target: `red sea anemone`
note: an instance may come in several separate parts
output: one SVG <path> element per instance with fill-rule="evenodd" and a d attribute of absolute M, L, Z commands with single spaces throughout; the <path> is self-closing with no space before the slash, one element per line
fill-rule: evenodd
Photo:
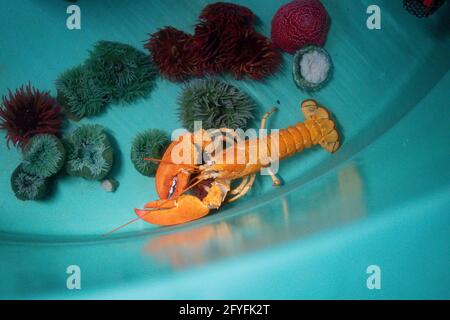
<path fill-rule="evenodd" d="M 182 81 L 194 75 L 199 75 L 200 71 L 197 66 L 197 52 L 194 45 L 193 36 L 172 27 L 166 27 L 154 33 L 145 45 L 146 48 L 151 52 L 154 62 L 158 67 L 162 75 L 173 81 Z"/>
<path fill-rule="evenodd" d="M 253 79 L 260 79 L 273 73 L 280 63 L 280 56 L 270 41 L 262 35 L 254 31 L 253 27 L 256 17 L 251 10 L 243 6 L 230 3 L 218 2 L 207 6 L 202 10 L 193 36 L 171 27 L 166 27 L 153 34 L 145 47 L 151 51 L 154 62 L 159 68 L 162 75 L 173 81 L 182 81 L 193 76 L 199 76 L 212 75 L 224 72 L 232 72 L 237 79 L 247 76 Z"/>
<path fill-rule="evenodd" d="M 50 96 L 49 92 L 41 92 L 28 84 L 24 90 L 23 86 L 13 94 L 10 90 L 8 96 L 3 96 L 3 101 L 0 111 L 0 129 L 5 129 L 7 132 L 6 138 L 8 147 L 10 142 L 23 148 L 31 137 L 37 134 L 51 134 L 58 135 L 62 124 L 61 109 L 57 102 Z"/>
<path fill-rule="evenodd" d="M 198 64 L 205 74 L 214 74 L 229 70 L 231 61 L 233 57 L 232 55 L 234 50 L 235 43 L 234 41 L 237 30 L 231 25 L 224 25 L 216 23 L 211 23 L 201 22 L 196 25 L 195 30 L 194 40 L 196 48 L 198 48 L 199 56 Z"/>
<path fill-rule="evenodd" d="M 324 45 L 329 25 L 329 18 L 326 10 L 319 0 L 295 0 L 282 6 L 273 17 L 271 34 L 272 40 L 276 46 L 287 52 L 292 53 L 306 45 L 315 45 L 320 47 Z"/>
<path fill-rule="evenodd" d="M 242 6 L 230 3 L 221 2 L 217 2 L 206 6 L 202 11 L 199 17 L 199 19 L 205 22 L 212 23 L 220 23 L 229 25 L 230 24 L 243 28 L 248 28 L 252 27 L 256 19 L 255 15 L 253 13 L 249 8 Z"/>
<path fill-rule="evenodd" d="M 272 43 L 264 36 L 250 29 L 239 33 L 238 37 L 234 40 L 235 44 L 232 63 L 230 69 L 237 80 L 247 76 L 253 79 L 258 80 L 274 73 L 280 65 L 281 59 L 280 53 L 276 49 Z"/>

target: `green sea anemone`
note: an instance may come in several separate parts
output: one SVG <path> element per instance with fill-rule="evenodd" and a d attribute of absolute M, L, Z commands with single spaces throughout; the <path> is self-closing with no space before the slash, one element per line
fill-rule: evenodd
<path fill-rule="evenodd" d="M 77 121 L 84 117 L 94 116 L 100 113 L 106 104 L 108 94 L 101 84 L 96 78 L 91 70 L 83 65 L 81 65 L 63 72 L 55 82 L 58 94 L 57 97 L 58 101 L 63 107 L 65 112 L 68 116 L 70 118 Z"/>
<path fill-rule="evenodd" d="M 30 175 L 39 176 L 43 178 L 47 178 L 54 175 L 60 171 L 64 164 L 65 158 L 65 150 L 63 144 L 56 136 L 48 134 L 40 134 L 31 138 L 25 147 L 23 153 L 22 170 Z"/>
<path fill-rule="evenodd" d="M 179 117 L 184 127 L 191 131 L 194 129 L 194 121 L 202 121 L 202 129 L 220 128 L 224 127 L 234 129 L 240 128 L 245 130 L 249 122 L 253 117 L 255 106 L 254 102 L 244 93 L 234 86 L 214 79 L 203 79 L 191 81 L 187 84 L 179 100 Z"/>
<path fill-rule="evenodd" d="M 329 81 L 331 77 L 333 68 L 331 59 L 327 51 L 321 47 L 313 46 L 308 46 L 301 49 L 295 54 L 293 64 L 293 77 L 296 84 L 300 89 L 307 91 L 317 91 L 323 88 Z"/>
<path fill-rule="evenodd" d="M 143 160 L 147 157 L 160 159 L 162 156 L 166 148 L 170 142 L 170 140 L 167 133 L 161 130 L 157 129 L 153 129 L 137 134 L 132 143 L 131 154 L 131 160 L 135 167 L 137 171 L 146 176 L 152 176 L 156 173 L 157 165 L 151 161 Z"/>
<path fill-rule="evenodd" d="M 40 176 L 27 173 L 23 171 L 22 165 L 19 165 L 14 171 L 11 177 L 11 186 L 14 193 L 17 198 L 24 201 L 29 200 L 39 200 L 43 198 L 47 195 L 49 187 L 49 179 Z"/>
<path fill-rule="evenodd" d="M 64 141 L 66 148 L 67 155 L 66 166 L 66 171 L 73 176 L 80 176 L 86 179 L 93 180 L 100 180 L 106 177 L 113 165 L 113 150 L 109 139 L 105 132 L 105 129 L 99 125 L 83 125 L 77 129 L 68 137 Z"/>
<path fill-rule="evenodd" d="M 94 48 L 91 52 L 86 64 L 102 84 L 103 88 L 108 92 L 109 101 L 117 103 L 124 102 L 129 103 L 139 98 L 148 96 L 153 87 L 158 73 L 150 57 L 144 53 L 126 44 L 108 41 L 100 41 L 95 44 Z"/>

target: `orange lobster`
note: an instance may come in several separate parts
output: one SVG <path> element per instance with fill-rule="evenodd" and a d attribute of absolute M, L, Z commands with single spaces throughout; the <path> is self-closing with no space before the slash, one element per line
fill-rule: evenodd
<path fill-rule="evenodd" d="M 221 151 L 210 150 L 215 141 L 212 135 L 202 130 L 192 133 L 186 133 L 169 145 L 162 159 L 146 159 L 158 162 L 159 166 L 156 175 L 156 190 L 161 199 L 147 203 L 144 209 L 134 209 L 138 217 L 152 224 L 167 226 L 185 223 L 205 216 L 213 209 L 218 209 L 225 203 L 234 201 L 245 195 L 253 185 L 257 172 L 264 168 L 271 177 L 276 186 L 280 185 L 280 181 L 271 169 L 270 164 L 276 159 L 282 159 L 318 144 L 328 152 L 333 153 L 339 148 L 339 135 L 327 110 L 313 100 L 305 100 L 300 106 L 306 120 L 281 130 L 276 135 L 272 133 L 259 138 L 247 139 L 241 144 L 234 143 L 231 147 L 226 147 Z M 188 142 L 190 155 L 182 162 L 176 164 L 173 160 L 173 155 L 183 141 Z M 231 129 L 218 129 L 221 137 L 226 136 L 220 143 L 238 139 Z M 261 129 L 265 128 L 267 119 L 274 109 L 264 114 L 261 123 Z M 229 154 L 234 156 L 232 161 L 221 161 Z M 232 189 L 232 181 L 241 180 L 239 185 Z M 249 160 L 257 153 L 256 161 Z M 200 164 L 198 158 L 203 155 L 204 157 Z M 199 140 L 198 135 L 202 136 Z"/>

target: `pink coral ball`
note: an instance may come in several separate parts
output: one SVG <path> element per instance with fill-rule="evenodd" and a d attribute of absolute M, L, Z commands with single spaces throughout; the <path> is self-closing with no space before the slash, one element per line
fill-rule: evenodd
<path fill-rule="evenodd" d="M 274 44 L 281 49 L 292 54 L 305 45 L 310 45 L 323 46 L 325 42 L 329 26 L 329 17 L 326 10 L 319 0 L 295 0 L 279 8 L 272 20 L 272 24 L 271 37 Z"/>

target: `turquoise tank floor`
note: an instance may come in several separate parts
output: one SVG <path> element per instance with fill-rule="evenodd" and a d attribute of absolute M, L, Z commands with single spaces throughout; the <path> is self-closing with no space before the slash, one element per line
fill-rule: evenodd
<path fill-rule="evenodd" d="M 54 196 L 47 202 L 19 202 L 8 186 L 10 174 L 20 161 L 20 155 L 15 148 L 7 149 L 3 131 L 0 143 L 0 298 L 287 298 L 450 298 L 450 241 L 449 160 L 450 24 L 448 3 L 431 18 L 420 20 L 406 13 L 400 1 L 323 1 L 333 21 L 326 45 L 335 65 L 333 79 L 326 88 L 311 96 L 297 89 L 291 77 L 292 56 L 284 53 L 282 71 L 264 82 L 228 80 L 244 90 L 257 102 L 259 115 L 280 101 L 279 112 L 268 121 L 271 128 L 283 128 L 303 119 L 299 107 L 300 101 L 312 97 L 331 110 L 343 134 L 343 147 L 333 156 L 317 148 L 281 162 L 280 173 L 285 185 L 274 190 L 268 177 L 260 177 L 248 197 L 205 218 L 183 226 L 161 228 L 138 222 L 105 239 L 102 235 L 134 217 L 133 209 L 156 197 L 153 180 L 139 175 L 129 160 L 131 141 L 136 133 L 148 128 L 161 128 L 170 132 L 180 126 L 177 116 L 177 98 L 183 86 L 161 79 L 149 98 L 128 106 L 111 106 L 102 116 L 81 121 L 105 125 L 115 140 L 117 161 L 113 174 L 121 184 L 115 194 L 104 193 L 97 183 L 64 176 L 58 179 Z M 67 2 L 54 0 L 40 1 L 25 0 L 18 2 L 0 0 L 0 48 L 0 95 L 30 81 L 35 87 L 55 93 L 54 81 L 61 72 L 84 61 L 92 44 L 99 40 L 121 41 L 141 49 L 149 34 L 168 24 L 191 33 L 202 6 L 212 1 L 118 1 L 78 1 L 82 14 L 82 30 L 68 31 L 65 26 Z M 257 30 L 269 36 L 271 18 L 283 1 L 244 0 L 239 3 L 250 7 L 260 19 Z M 382 29 L 371 31 L 366 28 L 366 8 L 377 3 L 382 11 Z M 67 290 L 66 267 L 79 264 L 82 274 L 82 290 Z M 382 270 L 382 290 L 368 290 L 366 268 L 377 264 Z M 67 123 L 66 132 L 72 130 L 77 124 Z"/>

